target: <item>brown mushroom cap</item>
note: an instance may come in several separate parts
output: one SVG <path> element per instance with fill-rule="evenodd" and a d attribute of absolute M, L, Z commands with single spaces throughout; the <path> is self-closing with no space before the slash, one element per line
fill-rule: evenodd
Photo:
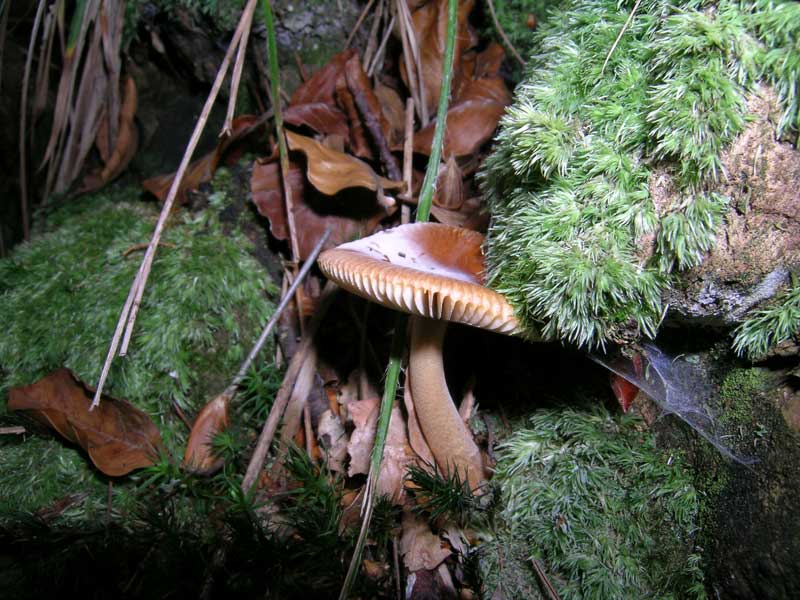
<path fill-rule="evenodd" d="M 349 291 L 372 301 L 413 315 L 462 323 L 492 331 L 510 334 L 518 331 L 518 323 L 512 307 L 503 296 L 484 286 L 483 235 L 473 231 L 435 223 L 406 224 L 326 251 L 319 256 L 318 264 L 327 277 Z"/>

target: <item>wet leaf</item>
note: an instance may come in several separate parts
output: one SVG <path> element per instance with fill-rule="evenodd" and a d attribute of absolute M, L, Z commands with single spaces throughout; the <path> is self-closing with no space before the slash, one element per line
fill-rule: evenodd
<path fill-rule="evenodd" d="M 224 155 L 235 145 L 254 132 L 263 125 L 265 118 L 252 115 L 244 115 L 233 120 L 231 135 L 223 137 L 214 151 L 190 163 L 186 171 L 178 191 L 175 202 L 179 204 L 185 204 L 188 200 L 188 192 L 211 180 Z M 143 182 L 143 187 L 154 195 L 161 201 L 165 201 L 176 173 L 171 173 L 150 178 Z"/>
<path fill-rule="evenodd" d="M 185 451 L 183 462 L 183 467 L 187 470 L 201 474 L 212 474 L 222 466 L 224 460 L 214 455 L 212 444 L 215 436 L 229 427 L 230 423 L 230 411 L 231 393 L 226 391 L 208 402 L 197 416 L 192 427 Z"/>
<path fill-rule="evenodd" d="M 433 570 L 451 555 L 451 551 L 443 547 L 439 536 L 433 534 L 428 523 L 410 511 L 404 511 L 402 521 L 401 553 L 406 567 L 412 572 L 422 570 Z"/>
<path fill-rule="evenodd" d="M 334 195 L 344 189 L 354 187 L 362 187 L 375 191 L 389 189 L 400 189 L 404 188 L 404 182 L 394 181 L 378 176 L 368 164 L 350 155 L 330 149 L 310 138 L 286 131 L 290 149 L 302 151 L 307 156 L 307 176 L 312 185 L 324 194 Z"/>
<path fill-rule="evenodd" d="M 302 169 L 293 163 L 290 167 L 289 180 L 292 190 L 300 260 L 305 260 L 310 254 L 319 239 L 329 226 L 333 232 L 326 245 L 326 249 L 368 235 L 375 229 L 386 213 L 372 198 L 367 202 L 354 202 L 351 197 L 345 201 L 338 198 L 318 195 L 306 182 Z M 289 237 L 279 166 L 276 162 L 264 164 L 254 164 L 251 180 L 252 199 L 259 213 L 269 219 L 271 232 L 276 239 L 285 240 Z"/>
<path fill-rule="evenodd" d="M 94 390 L 79 380 L 66 367 L 55 371 L 31 385 L 14 388 L 9 393 L 8 410 L 20 410 L 55 430 L 66 439 L 81 446 L 99 470 L 108 476 L 122 476 L 134 470 L 154 464 L 162 447 L 159 431 L 147 415 L 127 402 L 104 395 L 98 407 L 89 412 Z"/>

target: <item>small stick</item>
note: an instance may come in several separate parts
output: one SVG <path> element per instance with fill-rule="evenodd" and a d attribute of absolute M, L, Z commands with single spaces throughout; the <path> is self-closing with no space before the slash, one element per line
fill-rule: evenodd
<path fill-rule="evenodd" d="M 550 581 L 546 574 L 542 562 L 535 558 L 531 558 L 531 562 L 538 577 L 548 596 L 549 600 L 560 600 L 560 597 L 557 591 Z"/>
<path fill-rule="evenodd" d="M 511 52 L 520 65 L 524 67 L 526 63 L 513 45 L 500 24 L 495 11 L 492 0 L 486 0 L 486 4 L 489 11 L 494 26 L 497 32 L 503 41 L 503 43 Z"/>
<path fill-rule="evenodd" d="M 403 155 L 403 179 L 406 185 L 406 190 L 403 197 L 404 203 L 401 209 L 401 222 L 404 224 L 410 222 L 410 207 L 407 203 L 412 197 L 413 146 L 414 132 L 414 99 L 410 97 L 406 100 L 405 125 L 405 135 Z"/>
<path fill-rule="evenodd" d="M 402 582 L 401 573 L 399 565 L 399 553 L 397 536 L 393 536 L 392 540 L 393 558 L 393 564 L 395 576 L 396 600 L 402 600 Z"/>
<path fill-rule="evenodd" d="M 248 356 L 242 364 L 227 391 L 234 393 L 245 377 L 252 363 L 263 347 L 270 333 L 306 276 L 314 264 L 317 257 L 321 251 L 331 234 L 331 229 L 326 229 L 292 283 L 286 293 L 281 300 L 272 317 L 265 327 Z"/>
<path fill-rule="evenodd" d="M 365 19 L 375 0 L 369 0 L 369 1 L 364 8 L 358 18 L 344 45 L 344 49 L 348 49 L 355 35 Z"/>
<path fill-rule="evenodd" d="M 314 436 L 311 421 L 311 417 L 310 408 L 308 402 L 306 401 L 303 407 L 303 416 L 305 439 L 306 451 L 311 461 L 315 463 L 314 448 Z"/>
<path fill-rule="evenodd" d="M 239 45 L 233 71 L 227 112 L 223 127 L 219 137 L 227 137 L 231 135 L 232 131 L 232 123 L 234 116 L 242 72 L 246 54 L 250 31 L 252 27 L 252 23 L 255 7 L 255 3 L 249 3 L 245 8 L 241 16 L 242 22 L 246 22 Z"/>
<path fill-rule="evenodd" d="M 281 418 L 290 398 L 294 382 L 304 363 L 308 352 L 311 348 L 314 336 L 334 296 L 334 292 L 338 289 L 334 284 L 328 282 L 323 289 L 317 310 L 307 329 L 302 342 L 290 362 L 281 387 L 278 392 L 259 436 L 257 444 L 240 487 L 247 494 L 256 481 L 257 477 L 264 465 L 265 459 Z M 292 296 L 287 293 L 287 299 Z"/>
<path fill-rule="evenodd" d="M 636 1 L 626 21 L 608 53 L 602 66 L 600 74 L 602 76 L 611 56 L 621 40 L 622 37 L 629 27 L 642 0 L 636 0 Z"/>
<path fill-rule="evenodd" d="M 170 214 L 182 180 L 206 123 L 223 81 L 234 52 L 242 35 L 243 28 L 241 20 L 222 62 L 207 100 L 185 152 L 166 199 L 150 243 L 130 290 L 120 315 L 98 383 L 90 410 L 96 407 L 99 403 L 105 382 L 124 331 L 126 332 L 120 353 L 121 357 L 126 354 L 137 312 L 152 264 L 155 252 L 165 225 Z M 249 0 L 248 5 L 255 4 L 256 0 Z"/>
<path fill-rule="evenodd" d="M 11 426 L 7 427 L 0 427 L 0 435 L 17 435 L 24 434 L 26 431 L 25 427 L 21 426 Z"/>
<path fill-rule="evenodd" d="M 122 257 L 126 257 L 134 252 L 148 249 L 149 243 L 139 243 L 131 246 L 122 252 Z M 163 247 L 173 248 L 177 247 L 173 244 L 168 242 L 159 242 L 159 245 Z"/>
<path fill-rule="evenodd" d="M 371 26 L 366 48 L 363 53 L 363 66 L 365 70 L 372 57 L 375 50 L 376 41 L 378 36 L 378 32 L 379 26 L 382 20 L 385 7 L 383 0 L 379 4 Z"/>
<path fill-rule="evenodd" d="M 429 121 L 429 115 L 427 106 L 423 100 L 423 83 L 417 79 L 419 72 L 416 68 L 416 62 L 411 62 L 418 60 L 416 41 L 411 24 L 411 20 L 405 0 L 396 0 L 396 9 L 400 15 L 399 21 L 404 64 L 406 68 L 406 72 L 408 79 L 408 86 L 420 117 L 421 127 L 427 125 Z"/>

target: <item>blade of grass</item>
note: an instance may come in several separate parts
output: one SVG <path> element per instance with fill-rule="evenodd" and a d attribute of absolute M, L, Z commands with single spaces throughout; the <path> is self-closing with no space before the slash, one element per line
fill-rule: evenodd
<path fill-rule="evenodd" d="M 379 417 L 362 511 L 362 526 L 339 598 L 343 600 L 347 598 L 357 575 L 361 561 L 361 557 L 368 533 L 375 502 L 375 490 L 379 476 L 392 408 L 396 395 L 405 341 L 406 327 L 406 315 L 400 314 L 396 320 L 389 363 L 387 369 Z M 457 19 L 458 0 L 448 0 L 447 34 L 444 54 L 442 80 L 435 128 L 430 159 L 420 194 L 416 218 L 416 222 L 426 222 L 429 218 L 434 186 L 438 173 L 438 167 L 446 124 L 446 117 L 452 79 Z"/>

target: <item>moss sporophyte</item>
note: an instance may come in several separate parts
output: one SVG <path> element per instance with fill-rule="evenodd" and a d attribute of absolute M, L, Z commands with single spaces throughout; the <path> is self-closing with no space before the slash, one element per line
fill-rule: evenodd
<path fill-rule="evenodd" d="M 487 243 L 489 284 L 510 299 L 525 326 L 548 337 L 589 347 L 655 333 L 664 312 L 662 297 L 678 271 L 698 266 L 715 243 L 715 236 L 732 205 L 719 183 L 725 178 L 722 154 L 748 123 L 747 97 L 761 86 L 772 86 L 781 105 L 776 130 L 778 136 L 795 136 L 800 122 L 796 81 L 800 66 L 800 5 L 795 2 L 641 2 L 615 47 L 635 3 L 603 1 L 560 2 L 532 37 L 533 52 L 513 105 L 502 120 L 495 150 L 485 163 L 480 179 L 493 215 Z M 667 173 L 674 191 L 666 204 L 655 202 L 652 189 L 656 173 Z"/>

